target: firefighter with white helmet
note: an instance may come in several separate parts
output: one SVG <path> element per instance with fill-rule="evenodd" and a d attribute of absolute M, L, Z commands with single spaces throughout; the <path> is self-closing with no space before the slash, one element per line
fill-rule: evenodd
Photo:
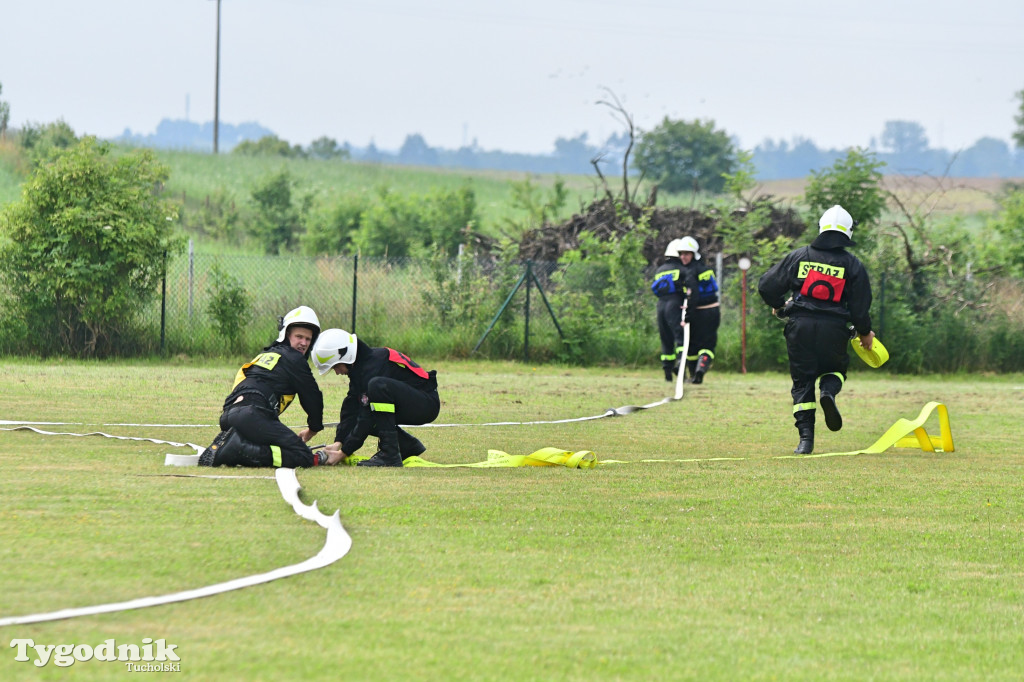
<path fill-rule="evenodd" d="M 855 244 L 852 240 L 853 218 L 841 205 L 834 205 L 823 213 L 819 221 L 819 234 L 810 245 L 793 250 L 761 276 L 758 286 L 760 295 L 776 316 L 786 318 L 785 333 L 792 383 L 793 415 L 800 439 L 795 454 L 813 453 L 816 403 L 814 386 L 817 381 L 820 394 L 820 403 L 827 427 L 834 432 L 842 428 L 842 418 L 835 400 L 846 379 L 849 360 L 847 349 L 852 333 L 857 335 L 863 348 L 870 350 L 874 339 L 870 314 L 872 295 L 868 273 L 858 258 L 845 249 Z"/>
<path fill-rule="evenodd" d="M 373 348 L 353 334 L 341 329 L 326 329 L 319 337 L 313 349 L 313 360 L 321 376 L 330 371 L 349 377 L 349 389 L 343 401 L 334 442 L 324 449 L 333 457 L 346 458 L 356 452 L 370 435 L 378 437 L 378 450 L 372 457 L 359 462 L 358 466 L 402 467 L 404 459 L 422 454 L 426 449 L 422 443 L 397 424 L 420 425 L 433 422 L 439 414 L 440 404 L 435 371 L 427 371 L 403 353 L 387 347 Z"/>
<path fill-rule="evenodd" d="M 326 452 L 314 453 L 306 444 L 312 436 L 323 429 L 323 397 L 308 365 L 310 350 L 320 334 L 320 325 L 316 313 L 308 306 L 299 306 L 280 318 L 278 338 L 238 370 L 232 390 L 225 401 L 220 420 L 221 432 L 199 457 L 200 466 L 237 465 L 259 467 L 305 467 L 337 463 L 342 458 Z M 279 416 L 298 395 L 309 424 L 297 434 L 280 421 Z"/>
<path fill-rule="evenodd" d="M 669 242 L 664 252 L 663 262 L 655 271 L 651 287 L 652 293 L 658 297 L 656 310 L 657 314 L 657 323 L 661 345 L 661 353 L 660 357 L 666 381 L 673 382 L 673 374 L 678 372 L 681 362 L 685 339 L 682 324 L 682 308 L 686 295 L 684 287 L 682 263 L 679 258 L 679 249 L 684 240 L 676 239 Z"/>
<path fill-rule="evenodd" d="M 685 360 L 691 383 L 701 384 L 714 359 L 720 323 L 719 287 L 713 268 L 700 256 L 698 242 L 690 235 L 679 240 L 679 257 L 683 267 L 684 282 L 688 295 L 686 322 L 690 327 L 690 341 Z"/>

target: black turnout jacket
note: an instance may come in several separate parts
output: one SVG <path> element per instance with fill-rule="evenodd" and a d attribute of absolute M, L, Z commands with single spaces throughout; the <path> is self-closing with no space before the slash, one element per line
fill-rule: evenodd
<path fill-rule="evenodd" d="M 830 230 L 821 233 L 810 245 L 793 250 L 766 272 L 759 280 L 758 291 L 764 301 L 773 308 L 782 309 L 786 304 L 786 296 L 792 291 L 792 303 L 785 312 L 790 315 L 811 314 L 835 315 L 852 323 L 859 335 L 867 334 L 872 328 L 869 311 L 872 300 L 871 286 L 867 272 L 857 257 L 846 251 L 845 246 L 852 244 L 848 237 L 837 231 Z"/>
<path fill-rule="evenodd" d="M 241 367 L 236 375 L 234 387 L 224 404 L 225 409 L 233 404 L 239 395 L 258 394 L 265 399 L 267 409 L 279 416 L 298 395 L 303 409 L 307 415 L 309 429 L 314 433 L 323 430 L 323 398 L 322 393 L 310 369 L 307 356 L 292 348 L 287 341 L 272 343 L 264 351 Z"/>
<path fill-rule="evenodd" d="M 371 379 L 381 377 L 397 380 L 423 391 L 431 391 L 437 388 L 435 372 L 428 372 L 401 352 L 385 347 L 371 347 L 358 338 L 356 360 L 348 369 L 349 389 L 343 401 L 338 425 L 336 430 L 335 441 L 341 443 L 342 450 L 350 455 L 359 449 L 373 430 L 374 423 L 367 396 L 368 385 Z"/>

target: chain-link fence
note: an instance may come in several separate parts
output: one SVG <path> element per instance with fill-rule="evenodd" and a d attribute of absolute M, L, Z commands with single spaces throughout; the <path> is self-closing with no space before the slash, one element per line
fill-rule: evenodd
<path fill-rule="evenodd" d="M 558 360 L 588 364 L 606 361 L 636 365 L 657 362 L 660 347 L 655 325 L 655 298 L 646 287 L 623 293 L 616 301 L 607 294 L 607 281 L 587 265 L 534 262 L 508 262 L 467 257 L 442 258 L 322 257 L 196 254 L 190 252 L 167 260 L 165 285 L 144 322 L 161 351 L 168 354 L 215 355 L 244 353 L 261 347 L 277 336 L 277 318 L 300 304 L 315 309 L 323 327 L 339 327 L 353 331 L 373 345 L 389 345 L 420 356 Z M 738 319 L 738 306 L 724 298 L 723 322 Z M 243 293 L 225 312 L 224 302 L 232 290 Z M 739 351 L 739 339 L 725 344 L 726 356 Z"/>
<path fill-rule="evenodd" d="M 552 263 L 500 264 L 463 257 L 452 259 L 371 258 L 355 256 L 321 257 L 199 254 L 191 252 L 168 259 L 160 295 L 145 317 L 144 324 L 159 341 L 159 349 L 168 354 L 231 354 L 262 346 L 277 336 L 277 318 L 298 305 L 308 305 L 316 311 L 323 327 L 341 327 L 358 334 L 373 344 L 398 346 L 411 353 L 468 356 L 476 352 L 485 357 L 556 356 L 561 340 L 553 306 L 538 287 L 550 287 L 558 266 Z M 232 291 L 242 293 L 231 306 L 223 303 Z"/>

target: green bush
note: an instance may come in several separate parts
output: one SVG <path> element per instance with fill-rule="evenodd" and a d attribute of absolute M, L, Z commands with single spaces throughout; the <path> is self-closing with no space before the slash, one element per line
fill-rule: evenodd
<path fill-rule="evenodd" d="M 251 299 L 240 280 L 226 273 L 217 262 L 210 270 L 210 280 L 208 288 L 209 298 L 207 311 L 219 335 L 224 339 L 229 350 L 241 350 L 240 341 L 244 327 L 252 319 Z"/>
<path fill-rule="evenodd" d="M 157 187 L 167 178 L 167 171 L 147 150 L 112 159 L 109 146 L 88 136 L 69 149 L 53 153 L 52 160 L 38 167 L 25 185 L 23 199 L 7 206 L 0 215 L 0 272 L 11 297 L 11 313 L 20 320 L 7 328 L 26 330 L 42 355 L 65 353 L 82 356 L 126 354 L 138 349 L 137 318 L 152 298 L 161 279 L 165 254 L 180 249 L 183 240 L 172 236 L 177 207 L 157 195 Z"/>

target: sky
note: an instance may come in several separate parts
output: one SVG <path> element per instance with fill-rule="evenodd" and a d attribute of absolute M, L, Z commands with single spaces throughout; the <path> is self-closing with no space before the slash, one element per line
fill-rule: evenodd
<path fill-rule="evenodd" d="M 221 0 L 219 116 L 221 123 L 258 122 L 292 144 L 304 145 L 321 136 L 396 151 L 409 134 L 420 133 L 430 146 L 452 149 L 475 143 L 480 149 L 530 153 L 553 152 L 555 140 L 585 134 L 594 146 L 627 129 L 619 113 L 605 103 L 616 97 L 639 130 L 650 130 L 664 119 L 712 121 L 747 150 L 765 141 L 811 140 L 820 148 L 869 147 L 890 120 L 921 123 L 932 147 L 958 150 L 988 136 L 1011 142 L 1024 78 L 1024 4 L 1019 0 L 868 0 L 841 3 L 804 0 Z M 126 130 L 147 136 L 163 118 L 208 122 L 214 118 L 218 0 L 0 0 L 0 98 L 10 104 L 12 127 L 63 119 L 78 133 L 113 139 Z"/>

